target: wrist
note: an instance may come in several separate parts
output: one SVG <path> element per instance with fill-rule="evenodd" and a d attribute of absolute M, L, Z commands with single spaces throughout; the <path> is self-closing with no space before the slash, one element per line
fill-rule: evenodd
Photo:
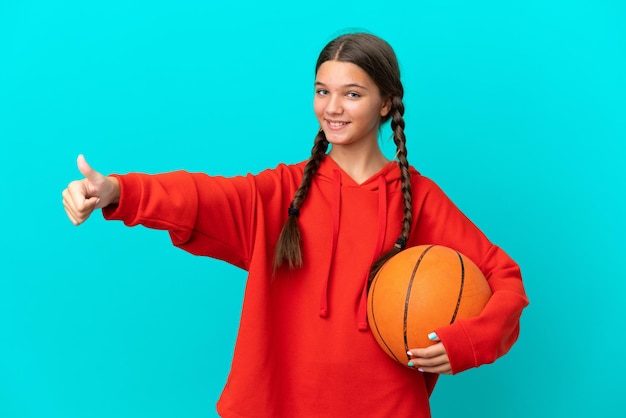
<path fill-rule="evenodd" d="M 108 176 L 107 179 L 109 181 L 111 186 L 111 190 L 109 204 L 117 204 L 119 203 L 120 193 L 120 183 L 117 177 L 115 176 Z"/>

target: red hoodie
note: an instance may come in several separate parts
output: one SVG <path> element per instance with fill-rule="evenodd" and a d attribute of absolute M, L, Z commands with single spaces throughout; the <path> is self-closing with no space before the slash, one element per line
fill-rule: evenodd
<path fill-rule="evenodd" d="M 102 210 L 106 218 L 123 220 L 127 224 L 169 230 L 173 244 L 191 253 L 220 259 L 249 271 L 239 331 L 229 378 L 217 405 L 218 413 L 225 418 L 311 418 L 384 417 L 405 418 L 430 417 L 429 401 L 437 376 L 408 368 L 391 360 L 376 343 L 367 326 L 366 307 L 366 284 L 370 265 L 383 252 L 393 246 L 400 233 L 403 203 L 398 165 L 392 161 L 364 183 L 358 185 L 329 156 L 320 165 L 300 214 L 304 266 L 299 270 L 280 269 L 273 274 L 272 263 L 275 243 L 287 216 L 287 209 L 302 178 L 304 164 L 282 165 L 259 174 L 229 178 L 182 172 L 153 175 L 135 173 L 119 176 L 121 195 L 119 204 Z M 413 204 L 414 212 L 412 230 L 408 245 L 437 244 L 454 248 L 474 260 L 488 279 L 493 295 L 481 315 L 477 318 L 461 320 L 436 331 L 446 348 L 454 374 L 492 361 L 508 351 L 518 337 L 520 313 L 527 303 L 519 268 L 502 250 L 495 246 L 458 209 L 433 182 L 412 169 Z"/>

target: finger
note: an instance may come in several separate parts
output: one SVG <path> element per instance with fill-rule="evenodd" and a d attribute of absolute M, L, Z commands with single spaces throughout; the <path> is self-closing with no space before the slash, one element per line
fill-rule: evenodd
<path fill-rule="evenodd" d="M 77 165 L 79 170 L 83 176 L 93 183 L 97 183 L 101 181 L 104 176 L 98 172 L 91 167 L 87 162 L 83 154 L 80 154 L 77 158 Z"/>
<path fill-rule="evenodd" d="M 68 206 L 72 208 L 75 213 L 79 213 L 85 211 L 89 211 L 91 204 L 90 197 L 88 194 L 88 179 L 83 179 L 81 180 L 76 180 L 71 182 L 63 192 L 64 201 L 67 202 Z"/>
<path fill-rule="evenodd" d="M 445 348 L 441 342 L 440 342 L 425 348 L 416 348 L 408 350 L 407 354 L 414 357 L 424 358 L 428 358 L 435 357 L 442 354 L 445 354 L 446 352 Z"/>
<path fill-rule="evenodd" d="M 438 367 L 442 365 L 448 364 L 449 362 L 448 356 L 444 354 L 435 357 L 425 358 L 416 358 L 411 361 L 415 366 L 424 367 Z"/>
<path fill-rule="evenodd" d="M 85 221 L 88 217 L 92 211 L 82 211 L 75 208 L 70 201 L 64 199 L 63 204 L 65 211 L 69 219 L 75 226 L 79 225 Z"/>
<path fill-rule="evenodd" d="M 75 225 L 78 225 L 86 220 L 94 210 L 98 201 L 97 197 L 86 198 L 84 184 L 87 180 L 74 181 L 62 192 L 64 208 L 70 219 Z"/>
<path fill-rule="evenodd" d="M 65 205 L 64 204 L 64 208 L 67 216 L 70 221 L 76 226 L 80 225 L 81 221 L 78 220 L 71 210 Z"/>
<path fill-rule="evenodd" d="M 420 366 L 417 370 L 424 373 L 445 374 L 452 374 L 452 370 L 449 363 L 448 363 L 432 367 L 424 366 Z"/>
<path fill-rule="evenodd" d="M 77 219 L 76 213 L 70 202 L 66 199 L 65 194 L 66 196 L 67 192 L 65 189 L 63 193 L 64 196 L 62 202 L 65 211 L 69 220 L 76 226 L 80 224 L 81 223 L 78 218 Z"/>
<path fill-rule="evenodd" d="M 441 341 L 436 333 L 437 332 L 432 332 L 428 334 L 428 339 L 431 341 L 435 342 L 439 342 Z M 414 355 L 413 350 L 420 350 L 418 349 L 412 349 L 407 351 L 407 354 L 410 356 Z"/>
<path fill-rule="evenodd" d="M 423 372 L 445 374 L 451 374 L 451 367 L 448 356 L 446 354 L 442 354 L 436 357 L 426 358 L 414 358 L 409 361 L 408 366 L 416 368 L 418 371 Z"/>

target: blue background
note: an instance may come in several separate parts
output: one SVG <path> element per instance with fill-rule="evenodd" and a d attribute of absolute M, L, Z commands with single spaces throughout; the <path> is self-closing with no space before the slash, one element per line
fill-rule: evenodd
<path fill-rule="evenodd" d="M 192 170 L 225 175 L 241 174 L 307 158 L 317 126 L 312 111 L 314 64 L 319 50 L 334 36 L 350 28 L 366 29 L 390 41 L 399 56 L 406 90 L 406 120 L 410 163 L 436 181 L 472 220 L 521 264 L 531 304 L 523 315 L 521 339 L 500 361 L 454 376 L 443 376 L 432 399 L 434 417 L 625 417 L 624 395 L 624 234 L 624 141 L 626 137 L 626 6 L 622 0 L 430 1 L 371 1 L 314 2 L 190 1 L 0 1 L 0 152 L 2 241 L 0 281 L 0 417 L 20 418 L 173 417 L 211 417 L 228 372 L 239 320 L 245 273 L 223 263 L 190 255 L 172 247 L 165 233 L 104 222 L 99 214 L 77 229 L 65 218 L 60 193 L 69 181 L 79 177 L 74 158 L 81 152 L 101 172 Z M 394 152 L 386 135 L 382 141 L 388 155 Z"/>

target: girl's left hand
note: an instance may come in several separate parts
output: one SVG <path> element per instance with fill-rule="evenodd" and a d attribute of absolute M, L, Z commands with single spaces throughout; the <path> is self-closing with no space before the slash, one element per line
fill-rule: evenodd
<path fill-rule="evenodd" d="M 420 372 L 424 372 L 442 374 L 452 374 L 452 371 L 449 359 L 445 348 L 436 334 L 432 333 L 429 337 L 432 341 L 438 342 L 430 347 L 411 349 L 406 353 L 412 357 L 408 365 L 417 368 Z"/>

